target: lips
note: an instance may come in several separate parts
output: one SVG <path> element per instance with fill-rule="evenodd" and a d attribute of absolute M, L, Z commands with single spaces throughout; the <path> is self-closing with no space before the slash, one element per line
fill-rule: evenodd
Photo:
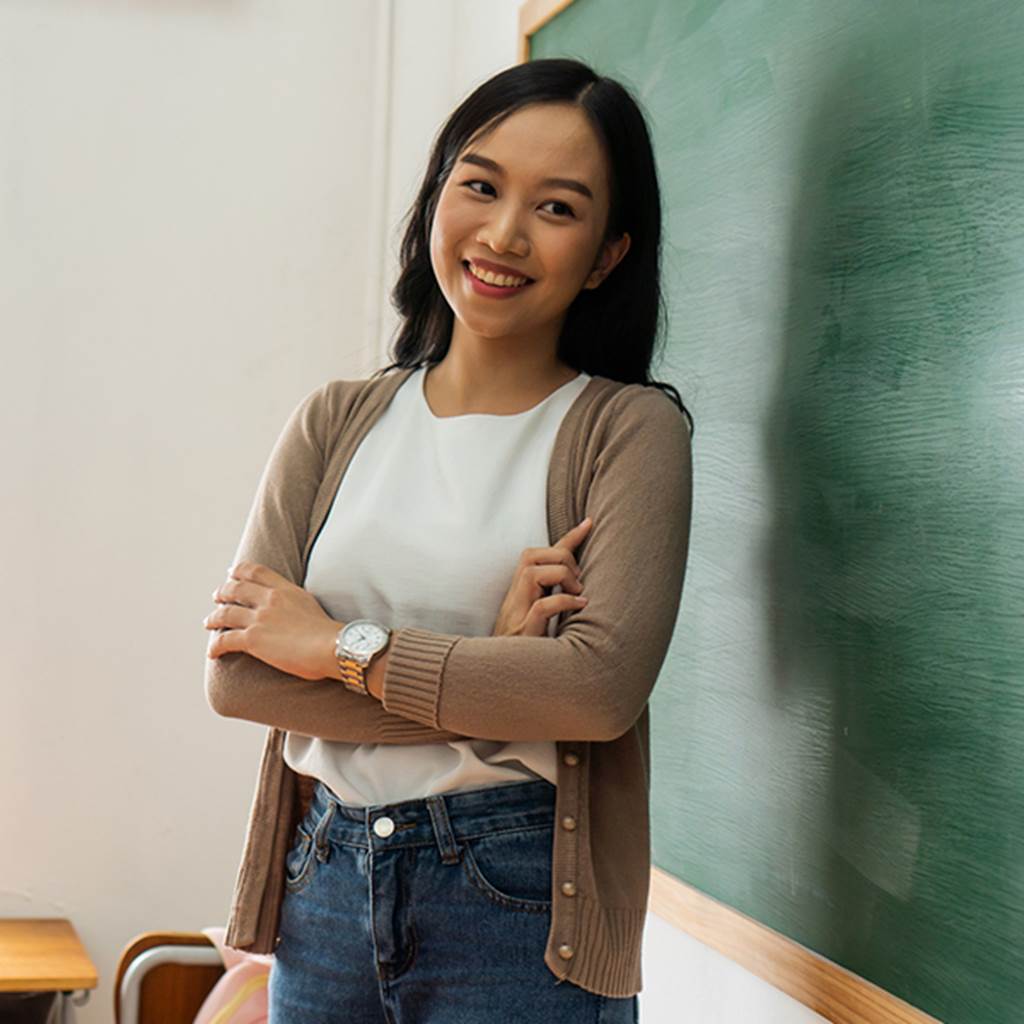
<path fill-rule="evenodd" d="M 497 300 L 508 300 L 524 293 L 535 282 L 526 279 L 522 284 L 513 286 L 502 286 L 489 284 L 477 277 L 475 272 L 470 269 L 470 263 L 462 262 L 463 274 L 469 286 L 476 295 Z"/>
<path fill-rule="evenodd" d="M 497 274 L 502 274 L 515 277 L 525 277 L 529 283 L 535 280 L 521 271 L 503 265 L 480 259 L 462 260 L 463 265 L 468 269 L 471 264 L 482 270 L 485 270 Z"/>

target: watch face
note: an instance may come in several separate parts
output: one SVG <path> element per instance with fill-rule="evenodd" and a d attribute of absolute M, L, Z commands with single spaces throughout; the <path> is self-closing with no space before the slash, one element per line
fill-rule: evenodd
<path fill-rule="evenodd" d="M 362 655 L 368 655 L 382 648 L 386 642 L 388 633 L 375 623 L 363 621 L 355 621 L 346 626 L 342 638 L 344 646 L 354 653 Z"/>

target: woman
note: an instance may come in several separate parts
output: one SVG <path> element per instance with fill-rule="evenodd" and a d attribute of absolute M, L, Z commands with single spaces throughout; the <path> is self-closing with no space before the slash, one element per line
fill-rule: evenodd
<path fill-rule="evenodd" d="M 419 1024 L 635 1022 L 649 870 L 647 701 L 671 639 L 681 594 L 690 527 L 692 422 L 673 387 L 647 381 L 659 318 L 660 194 L 642 113 L 622 86 L 574 60 L 551 59 L 511 67 L 480 86 L 456 109 L 440 132 L 408 223 L 394 299 L 403 320 L 391 364 L 364 381 L 331 381 L 306 396 L 290 417 L 266 467 L 229 579 L 215 591 L 206 684 L 209 703 L 219 714 L 266 723 L 268 734 L 226 938 L 227 945 L 276 954 L 269 989 L 272 1023 L 396 1020 Z"/>

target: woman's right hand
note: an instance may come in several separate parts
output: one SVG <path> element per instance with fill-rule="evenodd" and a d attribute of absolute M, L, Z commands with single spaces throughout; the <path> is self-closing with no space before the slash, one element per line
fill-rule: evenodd
<path fill-rule="evenodd" d="M 524 550 L 517 565 L 511 586 L 502 604 L 492 632 L 492 636 L 547 636 L 548 619 L 561 612 L 582 608 L 587 599 L 580 596 L 583 588 L 579 578 L 580 570 L 572 551 L 583 541 L 592 524 L 588 517 L 571 529 L 551 547 L 532 547 Z M 566 592 L 544 596 L 545 589 L 560 585 Z"/>

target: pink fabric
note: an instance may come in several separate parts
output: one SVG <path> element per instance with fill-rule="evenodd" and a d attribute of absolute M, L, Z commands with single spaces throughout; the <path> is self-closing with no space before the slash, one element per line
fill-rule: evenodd
<path fill-rule="evenodd" d="M 206 998 L 194 1020 L 194 1024 L 268 1024 L 267 980 L 274 955 L 259 955 L 237 950 L 224 944 L 225 927 L 208 927 L 201 930 L 216 946 L 224 962 L 225 972 Z"/>

